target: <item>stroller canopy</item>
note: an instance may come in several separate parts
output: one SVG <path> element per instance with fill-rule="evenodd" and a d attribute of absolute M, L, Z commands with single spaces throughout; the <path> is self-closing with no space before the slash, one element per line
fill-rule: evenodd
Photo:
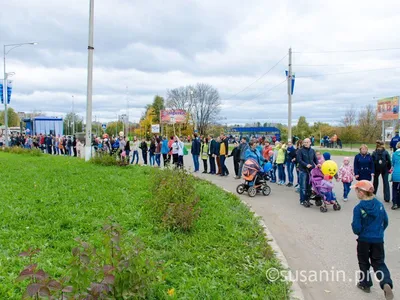
<path fill-rule="evenodd" d="M 261 169 L 261 168 L 257 161 L 253 159 L 247 159 L 243 166 L 242 175 L 245 180 L 252 181 L 256 175 Z"/>

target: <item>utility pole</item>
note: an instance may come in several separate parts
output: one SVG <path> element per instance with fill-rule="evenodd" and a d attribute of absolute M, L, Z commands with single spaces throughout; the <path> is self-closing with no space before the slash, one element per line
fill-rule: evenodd
<path fill-rule="evenodd" d="M 86 123 L 86 132 L 85 153 L 85 160 L 89 161 L 91 157 L 92 143 L 92 95 L 93 73 L 93 63 L 94 41 L 94 0 L 90 0 L 90 7 L 89 26 L 89 30 L 88 53 L 88 64 L 87 87 L 87 100 Z"/>
<path fill-rule="evenodd" d="M 287 78 L 288 82 L 288 141 L 292 141 L 292 50 L 293 49 L 289 48 L 289 57 L 288 74 Z"/>

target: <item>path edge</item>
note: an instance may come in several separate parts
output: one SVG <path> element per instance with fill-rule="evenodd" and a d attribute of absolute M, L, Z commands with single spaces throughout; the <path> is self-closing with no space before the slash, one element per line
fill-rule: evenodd
<path fill-rule="evenodd" d="M 283 267 L 288 270 L 290 274 L 290 278 L 297 278 L 293 274 L 290 268 L 286 258 L 282 250 L 276 241 L 276 240 L 266 225 L 262 217 L 257 214 L 252 208 L 249 204 L 239 197 L 237 197 L 254 215 L 254 216 L 258 218 L 260 225 L 262 226 L 267 237 L 268 244 L 270 245 L 274 252 L 276 256 L 280 261 Z M 297 281 L 290 280 L 291 284 L 291 290 L 290 299 L 295 300 L 305 300 L 303 292 Z M 224 191 L 235 196 L 237 196 L 227 189 L 223 188 Z"/>

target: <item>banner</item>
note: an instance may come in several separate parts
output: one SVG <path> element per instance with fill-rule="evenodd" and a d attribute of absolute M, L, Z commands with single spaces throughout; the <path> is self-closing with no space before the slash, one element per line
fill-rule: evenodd
<path fill-rule="evenodd" d="M 295 80 L 295 73 L 292 73 L 292 77 L 291 90 L 291 94 L 292 96 L 294 92 Z M 285 74 L 286 72 L 286 77 L 288 77 L 288 72 L 286 69 Z"/>
<path fill-rule="evenodd" d="M 0 82 L 0 96 L 1 104 L 4 104 L 3 99 L 3 82 Z"/>
<path fill-rule="evenodd" d="M 399 97 L 397 96 L 393 96 L 395 97 L 391 97 L 378 100 L 377 105 L 377 120 L 379 121 L 394 120 L 398 120 L 399 118 Z"/>
<path fill-rule="evenodd" d="M 10 102 L 12 91 L 12 80 L 7 80 L 7 104 L 10 104 Z"/>
<path fill-rule="evenodd" d="M 390 142 L 391 140 L 394 136 L 394 128 L 392 127 L 389 127 L 385 128 L 385 142 Z"/>
<path fill-rule="evenodd" d="M 155 125 L 151 125 L 151 132 L 154 133 L 160 133 L 160 125 L 158 124 L 153 124 Z"/>
<path fill-rule="evenodd" d="M 186 114 L 187 114 L 185 110 L 163 110 L 159 113 L 161 113 L 161 123 L 172 123 L 170 122 L 177 123 L 182 123 L 186 122 Z"/>

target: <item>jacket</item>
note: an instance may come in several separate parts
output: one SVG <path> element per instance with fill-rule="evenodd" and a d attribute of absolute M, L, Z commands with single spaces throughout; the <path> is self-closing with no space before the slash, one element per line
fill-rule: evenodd
<path fill-rule="evenodd" d="M 219 145 L 216 141 L 212 139 L 209 144 L 210 150 L 211 151 L 209 151 L 212 156 L 212 154 L 216 155 L 219 155 Z"/>
<path fill-rule="evenodd" d="M 283 146 L 277 146 L 278 151 L 276 161 L 277 164 L 283 164 L 285 163 L 286 149 L 286 145 L 281 145 Z"/>
<path fill-rule="evenodd" d="M 311 164 L 313 168 L 314 167 L 318 164 L 318 162 L 315 151 L 311 148 L 302 147 L 302 148 L 297 151 L 297 155 L 296 159 L 300 171 L 308 171 L 307 165 Z"/>
<path fill-rule="evenodd" d="M 396 145 L 399 141 L 400 143 L 400 137 L 398 134 L 396 135 L 391 139 L 390 146 L 391 149 L 394 150 L 396 149 Z"/>
<path fill-rule="evenodd" d="M 257 161 L 260 165 L 261 166 L 264 161 L 264 159 L 258 150 L 258 149 L 251 150 L 253 149 L 250 148 L 246 150 L 245 156 L 245 160 L 247 160 L 251 158 Z"/>
<path fill-rule="evenodd" d="M 372 154 L 372 159 L 373 157 L 375 171 L 380 171 L 378 172 L 384 173 L 388 172 L 391 168 L 391 161 L 389 153 L 384 149 L 376 149 Z"/>
<path fill-rule="evenodd" d="M 292 162 L 293 158 L 294 160 L 296 156 L 296 150 L 294 146 L 290 146 L 292 147 L 288 147 L 286 151 L 286 162 Z"/>
<path fill-rule="evenodd" d="M 365 156 L 360 153 L 355 156 L 354 163 L 354 173 L 355 175 L 359 175 L 359 179 L 358 177 L 357 180 L 366 180 L 370 181 L 372 178 L 371 174 L 375 172 L 373 159 L 369 153 L 368 152 Z"/>
<path fill-rule="evenodd" d="M 162 147 L 161 141 L 158 143 L 156 143 L 156 148 L 155 153 L 157 154 L 161 154 L 161 145 Z"/>
<path fill-rule="evenodd" d="M 130 141 L 130 147 L 131 151 L 138 151 L 139 147 L 139 141 L 135 140 L 137 141 Z"/>
<path fill-rule="evenodd" d="M 194 138 L 192 142 L 191 153 L 193 155 L 200 155 L 200 151 L 201 145 L 199 138 L 195 138 L 195 140 Z"/>
<path fill-rule="evenodd" d="M 400 182 L 400 149 L 397 149 L 392 155 L 392 168 L 393 166 L 392 181 L 395 182 Z"/>
<path fill-rule="evenodd" d="M 339 170 L 338 173 L 338 177 L 341 182 L 346 183 L 350 183 L 352 182 L 354 178 L 354 174 L 353 167 L 349 164 L 347 165 L 342 165 Z"/>
<path fill-rule="evenodd" d="M 353 212 L 353 216 L 352 229 L 354 234 L 358 235 L 358 240 L 360 241 L 372 243 L 383 243 L 384 239 L 384 232 L 388 225 L 388 218 L 387 214 L 383 205 L 380 201 L 375 198 L 371 200 L 361 200 L 359 204 L 354 208 Z"/>
<path fill-rule="evenodd" d="M 240 162 L 240 150 L 239 148 L 240 146 L 236 147 L 234 147 L 234 148 L 231 153 L 231 154 L 227 156 L 229 157 L 233 157 L 234 161 L 236 162 Z"/>
<path fill-rule="evenodd" d="M 239 146 L 240 156 L 240 160 L 245 160 L 245 153 L 248 148 L 249 150 L 249 146 L 247 142 L 245 143 L 241 143 Z"/>
<path fill-rule="evenodd" d="M 154 154 L 156 151 L 156 144 L 152 142 L 150 145 L 149 150 L 149 152 L 150 154 Z"/>
<path fill-rule="evenodd" d="M 227 138 L 225 138 L 221 141 L 220 146 L 220 153 L 218 154 L 228 156 L 228 151 L 229 149 L 228 142 Z M 225 152 L 222 152 L 224 148 L 225 148 Z"/>
<path fill-rule="evenodd" d="M 143 152 L 147 152 L 148 148 L 147 144 L 144 140 L 140 145 L 139 147 L 142 151 Z"/>
<path fill-rule="evenodd" d="M 262 153 L 263 156 L 266 161 L 269 161 L 270 159 L 269 151 L 273 151 L 273 148 L 270 144 L 268 147 L 264 147 Z"/>
<path fill-rule="evenodd" d="M 203 160 L 207 160 L 208 158 L 208 154 L 209 146 L 208 142 L 206 145 L 206 143 L 202 143 L 201 146 L 201 159 Z"/>
<path fill-rule="evenodd" d="M 168 141 L 169 140 L 165 139 L 162 141 L 162 145 L 161 152 L 163 154 L 168 154 L 170 150 L 170 148 L 168 146 Z"/>
<path fill-rule="evenodd" d="M 319 186 L 318 185 L 319 189 L 319 190 L 321 193 L 325 193 L 332 192 L 334 186 L 333 182 L 326 180 L 321 180 L 321 182 Z"/>

